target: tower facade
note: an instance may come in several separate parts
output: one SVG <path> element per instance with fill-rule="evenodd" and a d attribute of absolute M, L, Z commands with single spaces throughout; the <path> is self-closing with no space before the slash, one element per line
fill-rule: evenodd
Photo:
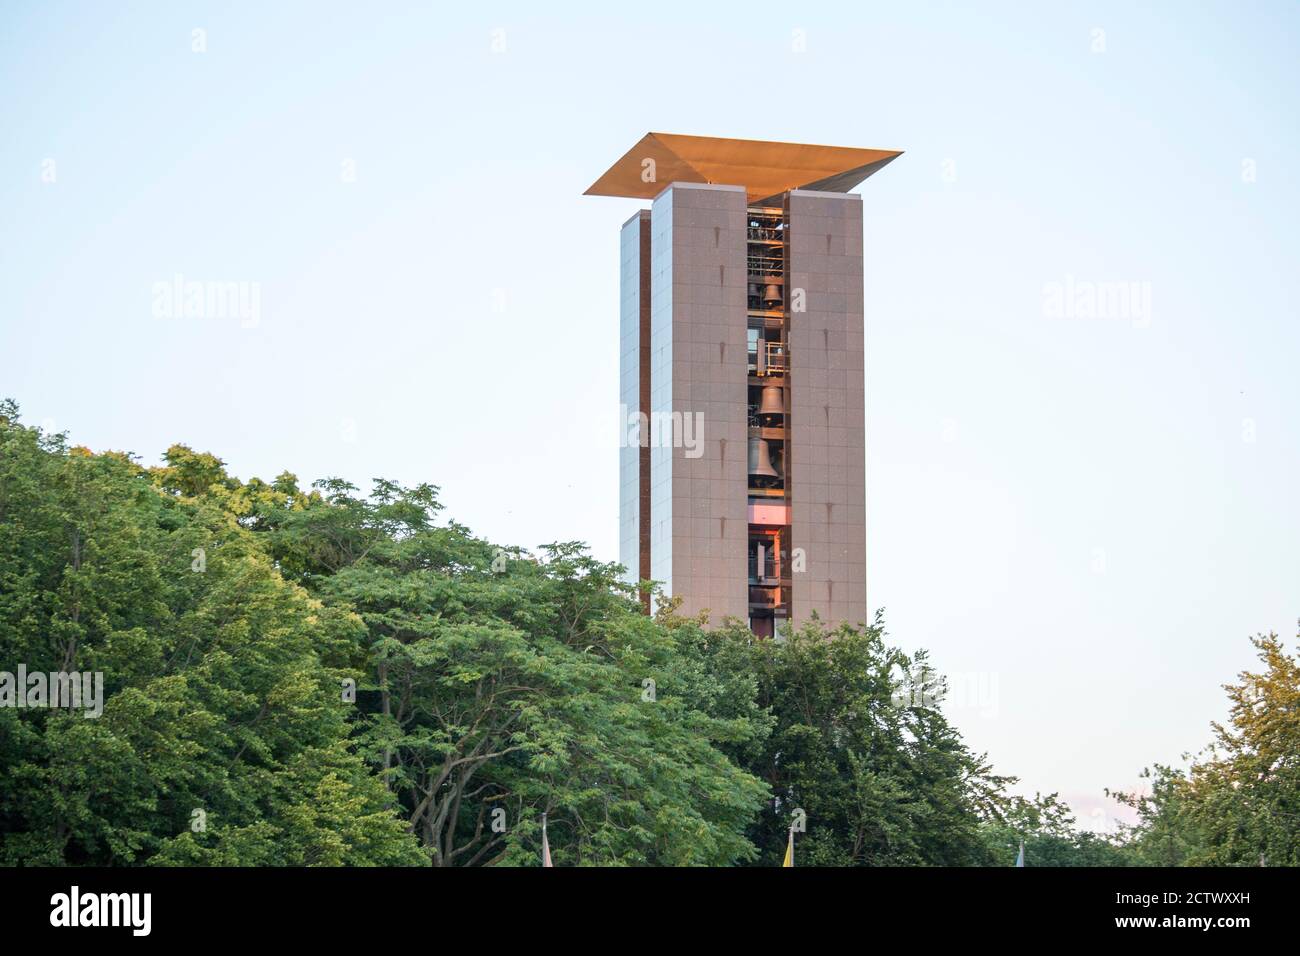
<path fill-rule="evenodd" d="M 625 437 L 620 451 L 620 558 L 631 580 L 659 580 L 688 616 L 707 611 L 711 622 L 737 617 L 763 636 L 816 615 L 828 623 L 866 621 L 863 251 L 861 199 L 847 191 L 900 154 L 894 152 L 649 133 L 587 191 L 591 195 L 631 196 L 652 201 L 624 224 L 621 235 L 620 391 Z"/>

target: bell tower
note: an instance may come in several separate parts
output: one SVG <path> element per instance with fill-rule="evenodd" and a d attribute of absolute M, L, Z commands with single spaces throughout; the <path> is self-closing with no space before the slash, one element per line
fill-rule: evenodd
<path fill-rule="evenodd" d="M 650 133 L 599 179 L 586 194 L 632 197 L 652 201 L 624 224 L 621 237 L 620 392 L 625 421 L 634 422 L 620 451 L 620 558 L 632 581 L 654 579 L 681 601 L 684 614 L 707 612 L 712 624 L 733 616 L 764 637 L 812 617 L 858 624 L 866 620 L 864 372 L 862 201 L 849 191 L 898 156 L 899 152 Z"/>

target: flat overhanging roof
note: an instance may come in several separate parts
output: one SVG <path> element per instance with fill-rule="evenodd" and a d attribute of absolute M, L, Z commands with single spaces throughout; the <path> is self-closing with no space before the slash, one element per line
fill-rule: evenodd
<path fill-rule="evenodd" d="M 648 133 L 583 194 L 651 199 L 674 181 L 744 186 L 750 202 L 774 197 L 794 188 L 846 193 L 902 153 L 901 151 L 828 146 L 653 133 Z"/>

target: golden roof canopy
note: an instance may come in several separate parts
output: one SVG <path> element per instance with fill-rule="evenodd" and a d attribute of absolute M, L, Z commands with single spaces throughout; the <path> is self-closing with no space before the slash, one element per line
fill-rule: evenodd
<path fill-rule="evenodd" d="M 744 186 L 750 203 L 777 196 L 794 188 L 846 193 L 899 155 L 902 151 L 827 146 L 669 134 L 650 132 L 586 190 L 585 194 L 651 199 L 673 182 L 707 183 Z"/>

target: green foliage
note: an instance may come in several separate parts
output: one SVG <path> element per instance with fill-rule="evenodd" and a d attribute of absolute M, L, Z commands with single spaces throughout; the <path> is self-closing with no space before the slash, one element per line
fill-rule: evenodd
<path fill-rule="evenodd" d="M 1138 822 L 1128 833 L 1130 846 L 1141 864 L 1177 866 L 1300 865 L 1300 659 L 1288 652 L 1275 634 L 1251 639 L 1264 669 L 1240 674 L 1238 683 L 1225 685 L 1231 707 L 1229 725 L 1213 724 L 1214 742 L 1183 771 L 1160 764 L 1143 775 L 1151 782 L 1149 793 L 1115 795 L 1138 811 Z"/>
<path fill-rule="evenodd" d="M 541 815 L 546 814 L 555 865 L 779 865 L 795 810 L 808 821 L 797 842 L 798 865 L 1010 865 L 1023 838 L 1031 865 L 1119 865 L 1134 846 L 1141 860 L 1203 860 L 1210 840 L 1226 841 L 1237 861 L 1258 846 L 1295 859 L 1289 830 L 1268 823 L 1294 810 L 1294 662 L 1269 645 L 1274 702 L 1264 711 L 1243 691 L 1235 730 L 1220 732 L 1225 757 L 1186 779 L 1164 770 L 1129 849 L 1080 832 L 1055 796 L 1027 801 L 1005 795 L 1010 782 L 968 749 L 941 711 L 942 685 L 921 653 L 910 657 L 886 643 L 882 623 L 828 632 L 817 620 L 777 640 L 757 640 L 742 623 L 683 619 L 670 600 L 650 619 L 615 565 L 598 562 L 577 542 L 549 544 L 534 554 L 495 547 L 453 521 L 441 521 L 437 487 L 376 480 L 369 495 L 336 478 L 304 490 L 287 471 L 270 483 L 232 478 L 217 457 L 174 444 L 159 467 L 147 469 L 120 453 L 94 454 L 21 425 L 12 402 L 0 405 L 0 670 L 103 672 L 104 714 L 0 707 L 0 864 L 307 865 L 538 865 Z M 1249 800 L 1226 804 L 1219 781 L 1247 781 Z"/>
<path fill-rule="evenodd" d="M 349 709 L 342 700 L 341 681 L 354 672 L 361 621 L 344 609 L 326 607 L 280 577 L 256 539 L 202 489 L 231 486 L 213 458 L 184 473 L 170 493 L 156 488 L 145 471 L 121 454 L 93 455 L 18 424 L 16 407 L 0 408 L 0 670 L 103 672 L 103 716 L 89 720 L 81 711 L 0 708 L 0 863 L 117 865 L 149 862 L 247 864 L 330 864 L 420 861 L 419 849 L 393 811 L 393 801 L 350 743 Z"/>
<path fill-rule="evenodd" d="M 577 543 L 549 545 L 538 560 L 493 548 L 458 525 L 438 526 L 436 490 L 428 485 L 407 489 L 381 481 L 367 498 L 342 481 L 318 482 L 323 499 L 310 507 L 263 512 L 276 559 L 330 606 L 356 609 L 367 629 L 364 644 L 373 681 L 364 695 L 362 741 L 435 864 L 536 863 L 539 815 L 546 811 L 556 864 L 727 864 L 754 855 L 744 832 L 765 794 L 764 785 L 732 764 L 717 745 L 752 739 L 764 726 L 757 711 L 722 719 L 707 711 L 709 674 L 692 665 L 669 633 L 640 614 L 633 592 L 619 582 L 619 567 L 594 561 Z"/>
<path fill-rule="evenodd" d="M 757 640 L 740 623 L 712 639 L 748 649 L 743 671 L 733 651 L 728 666 L 734 682 L 742 675 L 756 688 L 756 703 L 769 714 L 774 729 L 758 746 L 736 751 L 741 763 L 771 786 L 774 797 L 750 830 L 762 865 L 779 865 L 785 851 L 789 826 L 797 810 L 803 812 L 807 831 L 796 838 L 799 865 L 840 866 L 887 865 L 967 865 L 985 862 L 986 848 L 980 837 L 981 821 L 995 808 L 1009 779 L 993 775 L 985 761 L 970 752 L 936 706 L 910 706 L 913 699 L 937 703 L 938 687 L 927 682 L 923 696 L 897 695 L 909 674 L 924 672 L 925 655 L 912 658 L 886 644 L 881 619 L 863 630 L 846 625 L 829 632 L 816 620 L 778 640 Z M 698 625 L 683 622 L 678 629 L 695 629 Z"/>
<path fill-rule="evenodd" d="M 1013 866 L 1022 842 L 1025 849 L 1025 867 L 1127 866 L 1131 864 L 1131 852 L 1110 837 L 1076 829 L 1073 813 L 1054 793 L 1046 796 L 1037 795 L 1031 800 L 1016 796 L 1007 801 L 982 828 L 990 865 Z"/>

